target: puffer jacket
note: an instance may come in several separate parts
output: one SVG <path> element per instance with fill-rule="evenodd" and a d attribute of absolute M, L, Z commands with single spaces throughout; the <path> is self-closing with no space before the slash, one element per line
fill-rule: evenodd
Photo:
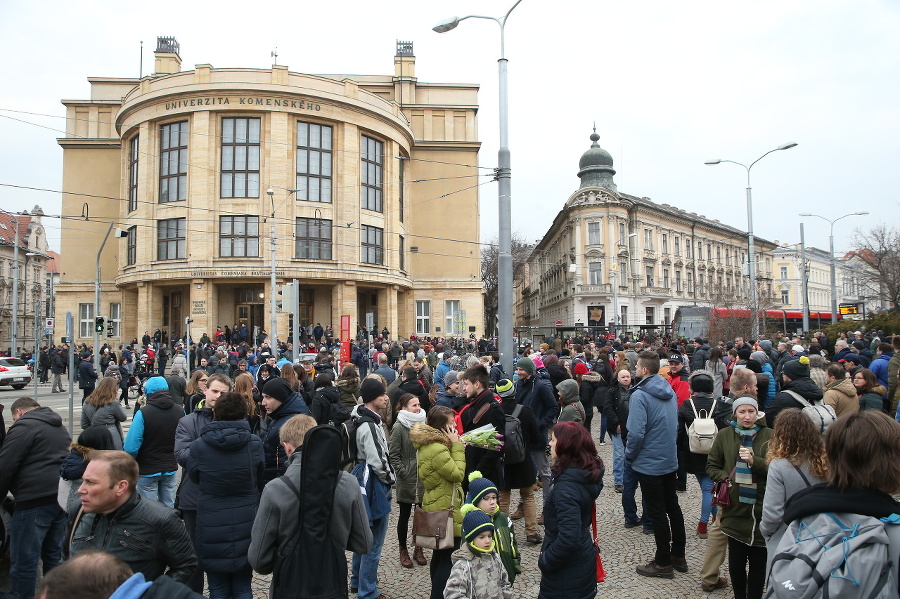
<path fill-rule="evenodd" d="M 632 388 L 627 423 L 628 436 L 625 451 L 625 458 L 636 472 L 648 475 L 661 475 L 671 473 L 678 469 L 678 464 L 676 447 L 678 422 L 677 414 L 678 400 L 671 386 L 660 375 L 652 375 L 641 380 Z"/>
<path fill-rule="evenodd" d="M 860 410 L 877 410 L 884 411 L 884 401 L 883 396 L 886 392 L 885 388 L 880 385 L 877 385 L 869 391 L 860 395 L 858 401 Z"/>
<path fill-rule="evenodd" d="M 537 564 L 542 574 L 539 595 L 539 599 L 553 599 L 558 598 L 585 599 L 594 597 L 596 592 L 596 562 L 591 535 L 591 515 L 594 509 L 594 504 L 602 488 L 602 470 L 595 479 L 588 478 L 588 471 L 570 468 L 554 477 L 549 495 L 544 510 L 545 534 Z"/>
<path fill-rule="evenodd" d="M 425 490 L 422 500 L 422 508 L 428 511 L 447 510 L 453 505 L 454 537 L 461 537 L 462 517 L 460 510 L 465 500 L 462 490 L 462 483 L 466 469 L 465 447 L 462 442 L 452 443 L 444 433 L 423 423 L 417 423 L 410 429 L 410 438 L 418 452 L 418 467 L 419 477 Z"/>
<path fill-rule="evenodd" d="M 198 487 L 198 505 L 195 536 L 197 556 L 203 571 L 222 572 L 234 572 L 249 565 L 247 559 L 251 531 L 259 501 L 265 467 L 261 440 L 251 432 L 247 420 L 237 421 L 216 421 L 208 423 L 202 428 L 199 439 L 193 442 L 190 449 L 188 476 Z"/>
<path fill-rule="evenodd" d="M 349 413 L 359 402 L 360 381 L 357 377 L 353 379 L 338 379 L 335 383 L 335 388 L 338 392 L 342 403 Z"/>
<path fill-rule="evenodd" d="M 85 549 L 94 549 L 111 553 L 126 562 L 134 572 L 141 572 L 147 580 L 153 580 L 165 574 L 179 582 L 187 583 L 198 565 L 193 546 L 182 521 L 173 510 L 156 501 L 144 499 L 135 491 L 123 505 L 107 514 L 87 513 L 76 523 L 69 554 L 73 556 Z"/>
<path fill-rule="evenodd" d="M 48 407 L 38 407 L 26 412 L 10 426 L 0 451 L 0 497 L 5 498 L 8 492 L 12 492 L 18 509 L 26 509 L 55 502 L 59 479 L 59 468 L 68 453 L 71 440 L 59 414 Z"/>
<path fill-rule="evenodd" d="M 509 599 L 513 597 L 512 588 L 505 568 L 500 558 L 494 550 L 488 553 L 476 552 L 468 547 L 468 543 L 453 552 L 451 557 L 453 564 L 444 592 L 444 599 Z"/>
<path fill-rule="evenodd" d="M 845 414 L 852 414 L 858 412 L 860 405 L 857 396 L 857 391 L 850 379 L 844 378 L 826 385 L 824 392 L 824 404 L 832 407 L 835 411 L 836 416 L 839 417 Z"/>
<path fill-rule="evenodd" d="M 761 427 L 753 441 L 754 460 L 751 469 L 756 479 L 756 503 L 741 503 L 739 495 L 740 485 L 732 484 L 729 491 L 731 505 L 723 508 L 720 515 L 722 533 L 747 545 L 758 547 L 765 547 L 765 541 L 759 529 L 765 495 L 768 462 L 766 457 L 773 432 L 765 423 L 766 419 L 760 418 L 756 424 Z M 731 476 L 731 472 L 737 462 L 741 439 L 732 425 L 720 430 L 716 437 L 707 460 L 706 473 L 714 482 L 720 482 Z"/>
<path fill-rule="evenodd" d="M 396 476 L 396 499 L 398 503 L 412 504 L 416 502 L 417 488 L 418 486 L 418 497 L 420 501 L 424 493 L 417 471 L 417 454 L 416 449 L 411 440 L 409 430 L 399 419 L 394 424 L 391 431 L 389 447 L 389 459 Z"/>

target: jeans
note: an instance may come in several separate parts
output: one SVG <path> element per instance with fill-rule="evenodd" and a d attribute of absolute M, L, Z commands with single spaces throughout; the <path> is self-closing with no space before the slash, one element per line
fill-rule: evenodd
<path fill-rule="evenodd" d="M 672 556 L 685 557 L 686 538 L 683 515 L 678 500 L 676 490 L 676 471 L 663 475 L 650 475 L 638 473 L 642 494 L 646 501 L 646 505 L 653 519 L 653 528 L 656 544 L 655 562 L 662 567 L 670 566 Z"/>
<path fill-rule="evenodd" d="M 625 464 L 624 453 L 624 445 L 622 441 L 621 434 L 610 434 L 610 438 L 613 446 L 613 465 L 614 485 L 623 485 Z"/>
<path fill-rule="evenodd" d="M 766 547 L 758 547 L 747 545 L 729 536 L 728 541 L 728 558 L 733 590 L 735 599 L 758 599 L 762 597 L 765 580 L 767 553 Z"/>
<path fill-rule="evenodd" d="M 147 476 L 143 475 L 139 476 L 137 487 L 137 492 L 145 498 L 157 501 L 170 508 L 174 508 L 174 499 L 177 486 L 176 475 L 174 474 L 163 474 L 156 476 Z"/>
<path fill-rule="evenodd" d="M 625 518 L 626 522 L 642 522 L 645 528 L 652 528 L 653 521 L 646 504 L 646 500 L 642 495 L 642 517 L 637 516 L 637 509 L 635 497 L 638 486 L 638 475 L 626 462 L 624 465 L 622 503 Z"/>
<path fill-rule="evenodd" d="M 701 488 L 702 492 L 701 515 L 700 522 L 708 524 L 710 515 L 716 516 L 718 506 L 712 506 L 712 490 L 715 482 L 705 474 L 694 474 L 697 481 Z"/>
<path fill-rule="evenodd" d="M 599 440 L 601 443 L 605 443 L 605 440 L 607 432 L 607 416 L 605 411 L 601 411 L 601 428 Z"/>
<path fill-rule="evenodd" d="M 253 595 L 251 587 L 252 571 L 249 565 L 234 572 L 207 572 L 209 599 L 253 599 Z"/>
<path fill-rule="evenodd" d="M 544 450 L 532 451 L 529 452 L 533 459 L 535 464 L 538 479 L 542 482 L 543 501 L 546 506 L 550 489 L 550 484 L 551 476 L 548 458 Z"/>
<path fill-rule="evenodd" d="M 43 564 L 43 573 L 45 575 L 62 561 L 62 547 L 66 526 L 66 514 L 54 500 L 53 504 L 27 509 L 16 509 L 12 515 L 10 525 L 10 568 L 11 590 L 23 597 L 30 597 L 34 595 L 37 578 L 37 570 L 39 559 Z"/>
<path fill-rule="evenodd" d="M 373 544 L 369 553 L 362 555 L 353 552 L 352 558 L 350 586 L 358 589 L 358 599 L 373 599 L 379 596 L 380 592 L 377 587 L 378 577 L 378 568 L 389 521 L 389 514 L 374 521 L 371 527 L 373 535 Z"/>

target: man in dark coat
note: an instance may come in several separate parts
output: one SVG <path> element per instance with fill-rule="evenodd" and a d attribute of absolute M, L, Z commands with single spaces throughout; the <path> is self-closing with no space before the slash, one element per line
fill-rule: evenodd
<path fill-rule="evenodd" d="M 781 390 L 773 399 L 765 411 L 767 426 L 774 429 L 774 423 L 777 416 L 780 411 L 787 408 L 796 408 L 801 409 L 805 406 L 799 401 L 789 391 L 797 394 L 811 404 L 820 404 L 824 396 L 823 392 L 810 377 L 809 357 L 803 356 L 798 359 L 790 360 L 783 365 L 782 372 L 782 381 Z"/>
<path fill-rule="evenodd" d="M 78 367 L 78 382 L 79 388 L 83 390 L 83 395 L 82 402 L 92 393 L 93 393 L 98 375 L 91 360 L 92 356 L 90 352 L 86 351 L 81 354 L 82 359 Z"/>
<path fill-rule="evenodd" d="M 529 358 L 525 357 L 516 362 L 516 371 L 519 377 L 516 386 L 516 402 L 530 408 L 534 414 L 539 426 L 539 437 L 525 447 L 536 463 L 538 477 L 543 486 L 544 504 L 547 500 L 550 488 L 550 470 L 546 452 L 549 428 L 556 420 L 560 411 L 560 407 L 549 382 L 536 375 L 535 363 Z M 543 524 L 543 516 L 537 522 Z"/>
<path fill-rule="evenodd" d="M 505 429 L 505 415 L 499 403 L 495 400 L 489 387 L 490 381 L 487 371 L 481 364 L 467 369 L 460 377 L 463 393 L 470 402 L 462 416 L 463 431 L 470 431 L 489 424 L 501 435 Z M 503 452 L 467 445 L 465 449 L 466 469 L 463 482 L 464 490 L 468 490 L 468 477 L 471 472 L 478 470 L 486 478 L 492 481 L 501 480 L 499 466 Z"/>
<path fill-rule="evenodd" d="M 706 368 L 706 363 L 709 359 L 711 351 L 711 348 L 703 338 L 698 337 L 694 339 L 694 350 L 691 357 L 691 371 L 702 369 Z"/>
<path fill-rule="evenodd" d="M 288 466 L 288 458 L 284 448 L 279 441 L 279 432 L 282 425 L 294 415 L 311 413 L 299 393 L 294 392 L 289 383 L 281 377 L 276 377 L 268 380 L 262 389 L 262 404 L 265 408 L 271 420 L 264 442 L 264 451 L 266 466 L 264 478 L 265 482 L 269 481 L 283 475 Z"/>
<path fill-rule="evenodd" d="M 392 398 L 392 413 L 396 413 L 396 407 L 397 401 L 403 395 L 407 393 L 411 393 L 419 398 L 421 408 L 426 412 L 431 408 L 431 402 L 427 391 L 422 381 L 418 380 L 418 374 L 413 366 L 408 366 L 403 369 L 401 376 L 402 379 L 397 388 L 396 397 Z"/>

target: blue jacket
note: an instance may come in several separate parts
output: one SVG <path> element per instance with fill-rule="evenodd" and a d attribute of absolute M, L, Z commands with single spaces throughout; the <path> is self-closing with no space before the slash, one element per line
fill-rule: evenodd
<path fill-rule="evenodd" d="M 770 383 L 767 390 L 764 405 L 768 406 L 776 394 L 776 387 L 774 374 L 772 366 L 768 363 L 762 363 L 762 369 L 763 373 L 767 373 L 769 375 Z"/>
<path fill-rule="evenodd" d="M 214 421 L 203 426 L 199 437 L 190 446 L 188 473 L 190 478 L 199 488 L 195 537 L 196 552 L 202 569 L 214 572 L 233 572 L 249 565 L 247 554 L 265 468 L 261 440 L 251 432 L 247 420 L 235 421 Z"/>
<path fill-rule="evenodd" d="M 445 390 L 445 386 L 444 379 L 445 375 L 450 371 L 450 364 L 446 361 L 442 359 L 435 369 L 434 374 L 434 382 L 438 384 L 441 388 L 441 390 Z"/>
<path fill-rule="evenodd" d="M 676 452 L 678 423 L 677 412 L 677 398 L 669 383 L 658 374 L 654 374 L 638 382 L 631 392 L 627 426 L 628 434 L 625 458 L 636 472 L 647 475 L 665 475 L 678 469 L 677 450 Z"/>
<path fill-rule="evenodd" d="M 872 362 L 869 368 L 876 377 L 878 381 L 885 389 L 889 389 L 888 374 L 888 364 L 893 354 L 892 352 L 878 355 Z"/>

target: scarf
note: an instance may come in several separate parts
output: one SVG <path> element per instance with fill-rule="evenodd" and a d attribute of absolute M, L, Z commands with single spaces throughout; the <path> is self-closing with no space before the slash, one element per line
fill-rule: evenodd
<path fill-rule="evenodd" d="M 735 468 L 735 474 L 733 482 L 739 486 L 739 503 L 756 504 L 757 490 L 756 477 L 753 473 L 750 466 L 745 461 L 738 457 Z M 732 421 L 732 425 L 735 431 L 739 434 L 742 447 L 748 447 L 752 449 L 754 440 L 757 433 L 760 429 L 758 425 L 750 429 L 746 429 L 740 426 L 736 421 Z"/>
<path fill-rule="evenodd" d="M 410 429 L 413 424 L 418 423 L 425 422 L 427 415 L 425 410 L 421 410 L 417 413 L 414 413 L 407 410 L 400 410 L 396 416 L 396 420 L 406 428 Z"/>

